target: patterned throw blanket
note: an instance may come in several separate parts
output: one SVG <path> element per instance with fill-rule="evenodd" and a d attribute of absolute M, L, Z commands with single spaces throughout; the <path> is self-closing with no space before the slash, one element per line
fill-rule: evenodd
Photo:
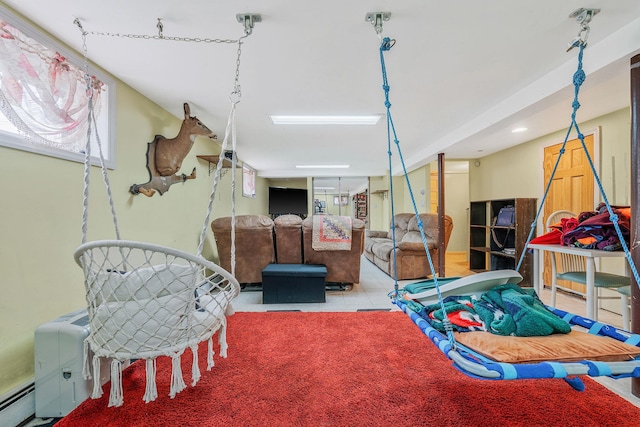
<path fill-rule="evenodd" d="M 342 250 L 347 251 L 351 250 L 351 236 L 352 226 L 351 217 L 330 215 L 313 215 L 312 248 L 317 251 Z"/>
<path fill-rule="evenodd" d="M 497 286 L 482 294 L 479 299 L 466 296 L 454 296 L 448 297 L 443 300 L 448 319 L 456 332 L 479 331 L 485 331 L 500 335 L 527 336 L 544 336 L 556 333 L 569 333 L 571 329 L 569 324 L 546 308 L 532 289 L 522 288 L 514 284 L 506 284 Z M 440 303 L 424 306 L 415 303 L 408 306 L 426 320 L 436 329 L 444 332 L 443 320 L 444 316 Z"/>

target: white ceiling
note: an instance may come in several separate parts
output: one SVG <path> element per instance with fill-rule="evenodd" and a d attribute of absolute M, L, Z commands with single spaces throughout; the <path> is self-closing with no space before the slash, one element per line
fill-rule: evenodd
<path fill-rule="evenodd" d="M 241 1 L 201 0 L 121 0 L 99 1 L 77 0 L 4 0 L 5 3 L 81 53 L 81 33 L 72 20 L 79 18 L 87 32 L 158 35 L 157 18 L 162 18 L 164 36 L 237 39 L 244 33 L 235 16 L 239 13 L 259 13 L 263 17 L 243 44 L 240 71 L 242 98 L 236 114 L 238 159 L 252 165 L 261 177 L 351 177 L 385 175 L 388 167 L 386 120 L 375 126 L 274 126 L 267 116 L 271 114 L 366 114 L 385 112 L 377 33 L 364 16 L 369 12 L 392 12 L 381 33 L 397 41 L 385 57 L 390 89 L 391 109 L 405 164 L 409 170 L 435 159 L 440 152 L 448 159 L 475 159 L 569 126 L 573 95 L 572 76 L 576 66 L 577 48 L 567 53 L 567 44 L 577 36 L 580 24 L 568 14 L 581 7 L 603 9 L 593 18 L 583 65 L 588 78 L 582 89 L 579 122 L 629 106 L 629 58 L 640 51 L 640 0 L 439 1 L 409 0 L 348 1 L 250 0 Z M 180 118 L 185 100 L 197 116 L 220 135 L 224 134 L 236 66 L 236 45 L 137 39 L 91 35 L 87 39 L 88 55 L 92 61 Z M 348 163 L 351 168 L 324 170 L 295 169 L 294 164 L 325 164 Z M 527 126 L 529 131 L 518 135 L 509 132 L 514 126 Z M 394 171 L 399 172 L 398 155 L 393 152 Z"/>

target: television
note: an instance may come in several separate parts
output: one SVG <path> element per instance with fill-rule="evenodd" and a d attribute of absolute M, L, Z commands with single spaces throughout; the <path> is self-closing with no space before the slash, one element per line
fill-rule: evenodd
<path fill-rule="evenodd" d="M 307 215 L 308 211 L 307 189 L 300 189 L 276 187 L 269 187 L 269 214 L 274 215 L 290 214 L 303 215 Z"/>

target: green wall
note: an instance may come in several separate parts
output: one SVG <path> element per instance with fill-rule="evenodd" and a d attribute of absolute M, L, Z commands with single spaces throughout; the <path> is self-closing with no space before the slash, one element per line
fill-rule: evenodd
<path fill-rule="evenodd" d="M 540 200 L 544 193 L 543 172 L 543 151 L 544 147 L 563 142 L 566 134 L 565 129 L 479 159 L 480 165 L 476 166 L 471 162 L 469 172 L 470 200 L 482 200 L 517 197 L 534 197 Z M 579 124 L 582 133 L 587 134 L 596 131 L 601 138 L 594 162 L 610 204 L 629 204 L 630 186 L 630 109 L 626 108 Z M 569 139 L 577 138 L 574 131 Z"/>
<path fill-rule="evenodd" d="M 4 167 L 0 169 L 0 185 L 4 201 L 1 212 L 0 233 L 3 243 L 0 247 L 0 324 L 0 395 L 34 378 L 34 331 L 40 325 L 85 305 L 82 271 L 73 260 L 74 249 L 81 243 L 83 164 L 3 147 L 0 147 Z M 196 154 L 219 154 L 220 146 L 210 140 L 197 140 L 183 163 L 182 171 L 190 172 L 193 167 L 197 167 L 197 179 L 173 185 L 167 193 L 149 198 L 142 195 L 133 196 L 127 191 L 132 184 L 146 182 L 149 176 L 145 166 L 147 144 L 156 133 L 171 137 L 177 134 L 181 121 L 124 84 L 117 83 L 116 169 L 109 174 L 122 238 L 159 244 L 191 252 L 196 251 L 205 216 L 214 175 L 209 175 L 208 163 L 196 158 Z M 90 188 L 88 240 L 116 238 L 106 194 L 98 168 L 93 167 Z M 242 170 L 236 169 L 237 190 L 236 213 L 267 213 L 267 185 L 264 179 L 257 178 L 257 198 L 251 199 L 241 196 Z M 211 218 L 231 215 L 231 174 L 228 168 L 218 186 Z M 208 226 L 203 256 L 212 259 L 218 259 L 212 234 Z M 226 118 L 222 118 L 218 123 L 206 123 L 218 134 L 223 134 Z M 181 106 L 184 100 L 177 99 L 176 104 Z"/>

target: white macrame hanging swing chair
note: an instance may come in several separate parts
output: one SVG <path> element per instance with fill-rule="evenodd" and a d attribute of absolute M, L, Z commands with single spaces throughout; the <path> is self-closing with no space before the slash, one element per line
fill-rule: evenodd
<path fill-rule="evenodd" d="M 82 230 L 82 243 L 76 250 L 74 256 L 84 273 L 90 332 L 84 343 L 85 357 L 83 372 L 85 379 L 94 378 L 92 398 L 102 397 L 102 386 L 100 382 L 100 360 L 105 357 L 111 360 L 110 372 L 111 382 L 109 406 L 121 406 L 123 402 L 122 374 L 123 364 L 134 359 L 144 359 L 146 364 L 146 386 L 143 400 L 147 403 L 157 398 L 156 373 L 156 357 L 161 356 L 171 357 L 172 369 L 169 396 L 172 398 L 186 387 L 181 368 L 181 356 L 187 348 L 192 349 L 192 387 L 199 381 L 198 345 L 203 341 L 208 341 L 207 371 L 214 366 L 213 335 L 218 332 L 219 350 L 220 356 L 227 357 L 226 316 L 233 313 L 232 301 L 240 292 L 240 285 L 233 275 L 235 259 L 233 237 L 231 250 L 232 266 L 231 273 L 201 256 L 224 157 L 220 156 L 215 172 L 213 184 L 196 254 L 148 243 L 122 240 L 120 234 L 100 139 L 96 129 L 95 135 L 103 178 L 107 193 L 117 240 L 87 241 L 87 232 L 92 128 L 96 126 L 86 51 L 86 32 L 76 20 L 83 34 L 87 87 L 89 101 L 88 128 L 85 155 Z M 245 36 L 237 40 L 238 45 L 235 87 L 230 97 L 231 106 L 221 150 L 225 152 L 231 138 L 233 154 L 236 148 L 235 129 L 235 109 L 240 100 L 239 81 L 239 64 L 242 40 L 250 34 L 245 25 Z M 235 174 L 232 174 L 232 218 L 235 218 Z M 232 170 L 236 167 L 234 154 Z M 232 237 L 235 230 L 232 220 Z"/>

